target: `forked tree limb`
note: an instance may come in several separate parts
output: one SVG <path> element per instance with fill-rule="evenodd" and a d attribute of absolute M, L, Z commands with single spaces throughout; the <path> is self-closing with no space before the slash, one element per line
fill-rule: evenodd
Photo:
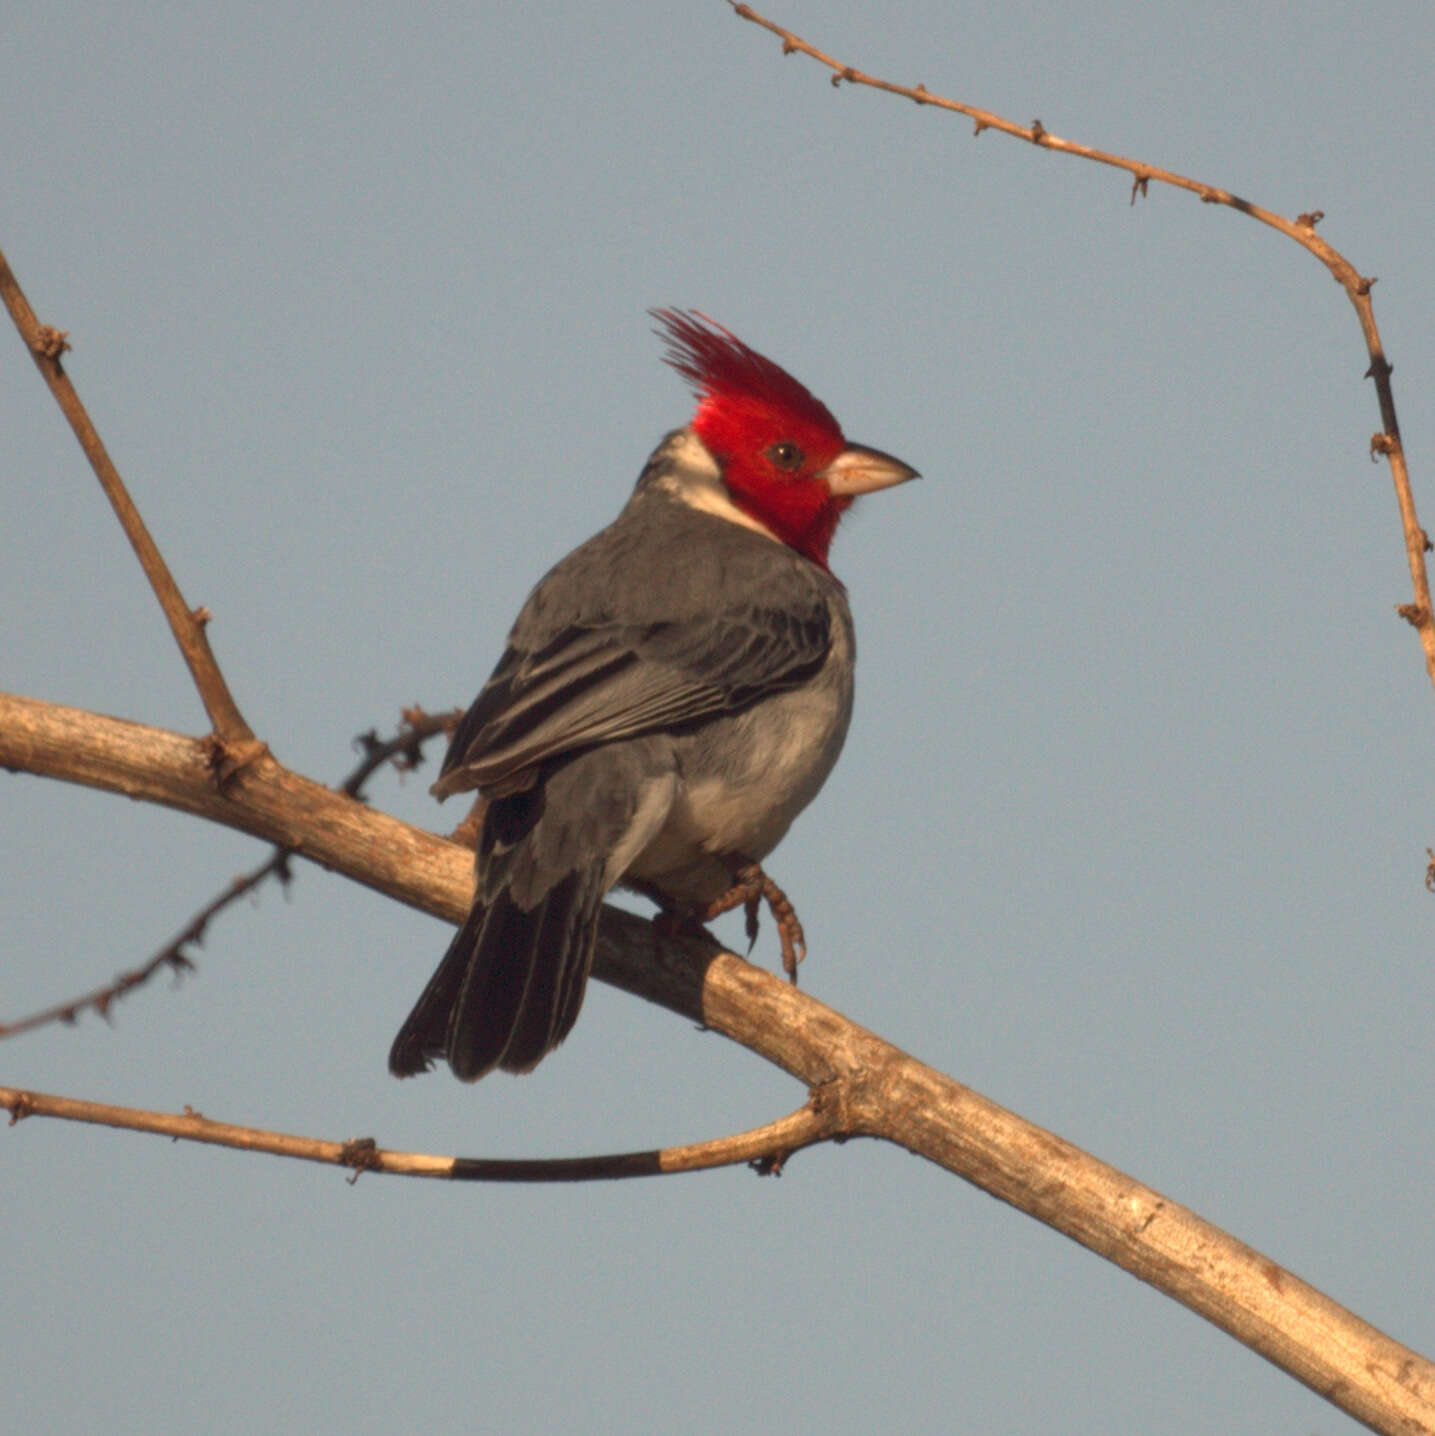
<path fill-rule="evenodd" d="M 74 1022 L 83 1011 L 93 1010 L 105 1017 L 115 1002 L 150 981 L 159 971 L 170 970 L 177 976 L 194 969 L 185 949 L 201 945 L 209 926 L 220 913 L 273 879 L 286 888 L 290 880 L 290 851 L 277 845 L 265 860 L 234 879 L 190 917 L 183 927 L 145 962 L 123 972 L 109 982 L 15 1019 L 0 1022 L 0 1041 L 54 1022 Z M 364 754 L 336 790 L 353 798 L 360 798 L 369 779 L 377 769 L 389 763 L 401 772 L 413 771 L 422 761 L 423 742 L 441 733 L 452 733 L 463 713 L 459 708 L 431 715 L 417 706 L 404 709 L 397 734 L 382 740 L 372 728 L 355 739 Z"/>
<path fill-rule="evenodd" d="M 610 907 L 603 911 L 595 975 L 738 1041 L 819 1092 L 827 1135 L 883 1138 L 931 1160 L 1104 1256 L 1205 1317 L 1373 1429 L 1385 1432 L 1435 1432 L 1435 1367 L 1265 1257 L 1162 1195 L 916 1060 L 802 991 L 730 954 L 658 933 L 651 923 Z M 207 761 L 204 741 L 22 697 L 0 695 L 0 765 L 155 802 L 265 838 L 391 897 L 457 923 L 465 915 L 472 889 L 472 855 L 454 843 L 409 826 L 285 769 L 266 751 L 220 785 Z M 22 1113 L 25 1093 L 8 1088 Z"/>

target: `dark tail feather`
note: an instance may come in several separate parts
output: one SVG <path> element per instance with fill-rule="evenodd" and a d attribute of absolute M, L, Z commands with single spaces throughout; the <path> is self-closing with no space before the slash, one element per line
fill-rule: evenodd
<path fill-rule="evenodd" d="M 401 1079 L 431 1070 L 433 1061 L 446 1056 L 451 1012 L 463 986 L 484 920 L 484 911 L 476 904 L 455 934 L 440 963 L 395 1039 L 389 1055 L 389 1071 Z"/>
<path fill-rule="evenodd" d="M 577 1016 L 578 1004 L 562 1002 L 575 983 L 581 996 L 591 964 L 599 908 L 603 892 L 597 873 L 569 872 L 532 911 L 517 907 L 505 891 L 499 893 L 488 911 L 475 955 L 452 1011 L 448 1035 L 448 1060 L 459 1079 L 473 1081 L 497 1067 L 511 1072 L 527 1072 L 564 1039 Z"/>
<path fill-rule="evenodd" d="M 573 1026 L 591 966 L 600 890 L 584 896 L 584 873 L 569 873 L 550 893 L 535 918 L 528 978 L 509 1034 L 496 1064 L 507 1071 L 527 1072 L 564 1039 Z M 576 985 L 579 1003 L 569 1005 L 564 999 Z"/>
<path fill-rule="evenodd" d="M 531 1069 L 567 1035 L 577 1017 L 592 960 L 603 890 L 600 871 L 572 871 L 564 876 L 531 911 L 514 903 L 507 889 L 500 889 L 488 906 L 471 911 L 394 1042 L 389 1065 L 394 1075 L 409 1076 L 428 1069 L 434 1059 L 446 1057 L 456 1077 L 469 1082 L 497 1068 L 520 1073 Z"/>

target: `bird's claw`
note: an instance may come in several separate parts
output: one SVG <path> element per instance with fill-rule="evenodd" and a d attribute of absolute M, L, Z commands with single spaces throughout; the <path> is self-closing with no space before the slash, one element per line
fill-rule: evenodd
<path fill-rule="evenodd" d="M 759 931 L 759 911 L 761 899 L 761 893 L 754 893 L 744 902 L 745 918 L 745 932 L 748 939 L 748 955 L 750 956 L 756 942 Z"/>
<path fill-rule="evenodd" d="M 709 921 L 740 906 L 744 908 L 750 953 L 758 933 L 758 914 L 761 903 L 766 902 L 776 924 L 780 941 L 783 970 L 793 984 L 797 984 L 797 968 L 806 955 L 805 935 L 792 903 L 783 890 L 754 862 L 745 862 L 733 872 L 734 885 L 702 911 L 702 921 Z"/>

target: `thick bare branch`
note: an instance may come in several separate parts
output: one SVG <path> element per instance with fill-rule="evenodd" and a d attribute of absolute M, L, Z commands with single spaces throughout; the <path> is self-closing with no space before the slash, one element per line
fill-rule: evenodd
<path fill-rule="evenodd" d="M 1374 1429 L 1393 1432 L 1435 1432 L 1435 1368 L 1271 1261 L 1153 1190 L 926 1066 L 771 974 L 703 944 L 660 935 L 645 921 L 610 907 L 604 911 L 595 974 L 603 980 L 658 1003 L 739 1042 L 822 1093 L 824 1116 L 835 1133 L 881 1137 L 933 1161 L 1099 1253 L 1201 1314 Z M 457 923 L 471 896 L 471 853 L 290 773 L 266 753 L 220 788 L 194 739 L 28 699 L 0 695 L 0 764 L 161 803 L 260 836 L 400 900 Z"/>
<path fill-rule="evenodd" d="M 192 971 L 195 966 L 184 949 L 201 943 L 211 922 L 222 912 L 275 877 L 286 888 L 291 879 L 290 851 L 277 846 L 265 861 L 233 879 L 192 917 L 183 928 L 146 962 L 81 995 L 8 1022 L 0 1022 L 0 1041 L 54 1022 L 73 1022 L 85 1010 L 93 1009 L 105 1017 L 114 1002 L 147 983 L 156 974 L 167 969 L 178 975 Z M 368 780 L 383 764 L 391 763 L 401 772 L 413 771 L 422 761 L 422 745 L 431 737 L 454 730 L 463 710 L 455 709 L 432 715 L 417 706 L 404 710 L 397 734 L 382 740 L 372 728 L 356 740 L 364 755 L 336 790 L 359 799 Z"/>
<path fill-rule="evenodd" d="M 443 839 L 374 812 L 353 799 L 291 772 L 266 753 L 225 783 L 215 773 L 209 759 L 209 741 L 21 697 L 0 694 L 0 766 L 70 781 L 178 809 L 249 833 L 348 876 L 401 901 L 458 922 L 472 894 L 472 855 Z"/>

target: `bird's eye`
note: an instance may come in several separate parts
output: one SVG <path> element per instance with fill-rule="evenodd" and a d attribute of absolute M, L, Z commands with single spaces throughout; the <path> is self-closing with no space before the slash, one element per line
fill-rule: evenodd
<path fill-rule="evenodd" d="M 789 441 L 782 441 L 771 446 L 767 451 L 767 457 L 779 468 L 786 471 L 794 471 L 802 465 L 804 458 L 803 452 L 796 444 Z"/>

